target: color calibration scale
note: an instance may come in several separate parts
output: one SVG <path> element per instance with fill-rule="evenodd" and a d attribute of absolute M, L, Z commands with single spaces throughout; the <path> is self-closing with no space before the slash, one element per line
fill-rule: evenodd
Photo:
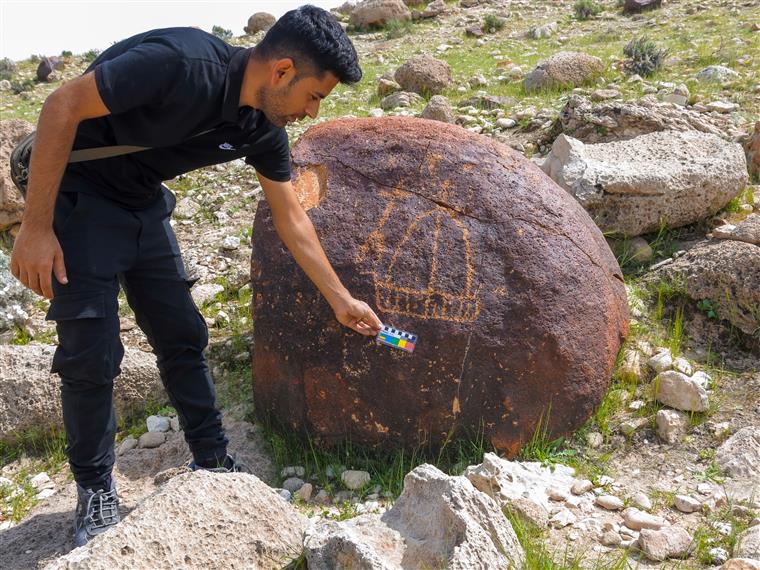
<path fill-rule="evenodd" d="M 382 330 L 377 334 L 377 343 L 393 347 L 398 348 L 411 353 L 414 349 L 417 341 L 417 335 L 394 328 L 388 325 L 383 325 Z"/>

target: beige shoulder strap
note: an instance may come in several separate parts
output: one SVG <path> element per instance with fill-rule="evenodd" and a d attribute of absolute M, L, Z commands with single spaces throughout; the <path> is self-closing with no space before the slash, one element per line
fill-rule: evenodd
<path fill-rule="evenodd" d="M 117 145 L 115 146 L 90 148 L 86 149 L 75 150 L 70 153 L 68 162 L 73 163 L 91 160 L 107 158 L 128 154 L 150 149 L 156 147 L 149 147 L 126 145 Z M 192 139 L 212 131 L 213 129 L 209 129 L 190 137 Z"/>

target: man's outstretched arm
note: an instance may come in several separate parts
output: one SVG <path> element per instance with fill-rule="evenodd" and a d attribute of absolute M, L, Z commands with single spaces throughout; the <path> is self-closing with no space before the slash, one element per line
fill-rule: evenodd
<path fill-rule="evenodd" d="M 65 84 L 52 93 L 44 103 L 37 126 L 31 159 L 27 197 L 21 228 L 15 242 L 11 260 L 11 269 L 14 276 L 35 292 L 48 298 L 53 298 L 51 281 L 53 272 L 60 283 L 67 283 L 63 254 L 52 227 L 54 207 L 62 176 L 68 160 L 78 125 L 82 120 L 107 115 L 109 111 L 103 102 L 96 86 L 94 73 L 90 72 Z"/>
<path fill-rule="evenodd" d="M 274 226 L 279 236 L 293 255 L 296 261 L 324 296 L 334 311 L 337 319 L 340 323 L 360 333 L 368 336 L 377 334 L 381 330 L 382 323 L 372 309 L 365 302 L 354 299 L 343 285 L 333 269 L 323 250 L 313 225 L 298 201 L 294 188 L 290 182 L 276 182 L 257 174 L 268 203 L 272 211 Z"/>

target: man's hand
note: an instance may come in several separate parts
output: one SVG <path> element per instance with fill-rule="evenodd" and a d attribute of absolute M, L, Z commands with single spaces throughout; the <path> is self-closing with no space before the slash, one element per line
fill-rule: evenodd
<path fill-rule="evenodd" d="M 368 304 L 349 296 L 348 298 L 337 301 L 333 307 L 337 320 L 342 324 L 366 336 L 373 336 L 378 334 L 382 327 L 382 323 Z"/>
<path fill-rule="evenodd" d="M 52 273 L 60 284 L 68 284 L 62 249 L 52 229 L 42 230 L 32 229 L 26 224 L 22 224 L 14 245 L 11 260 L 11 273 L 28 288 L 49 299 L 53 299 Z"/>

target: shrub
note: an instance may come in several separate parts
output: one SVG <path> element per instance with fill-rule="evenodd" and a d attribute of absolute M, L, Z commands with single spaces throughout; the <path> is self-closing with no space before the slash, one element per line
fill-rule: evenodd
<path fill-rule="evenodd" d="M 386 35 L 386 39 L 392 39 L 401 37 L 412 32 L 413 26 L 412 22 L 409 20 L 389 20 L 385 27 Z"/>
<path fill-rule="evenodd" d="M 598 5 L 592 0 L 577 0 L 574 6 L 575 16 L 580 20 L 586 20 L 598 14 L 602 11 L 602 7 Z"/>
<path fill-rule="evenodd" d="M 95 60 L 100 54 L 100 50 L 96 49 L 91 49 L 84 53 L 83 56 L 84 61 L 89 63 Z"/>
<path fill-rule="evenodd" d="M 485 32 L 490 33 L 494 33 L 503 29 L 505 25 L 505 20 L 493 14 L 487 14 L 484 18 L 482 27 Z"/>
<path fill-rule="evenodd" d="M 35 86 L 34 80 L 30 79 L 26 79 L 22 81 L 11 81 L 11 90 L 16 94 L 20 94 L 20 93 L 33 90 Z"/>
<path fill-rule="evenodd" d="M 13 61 L 8 58 L 0 59 L 0 80 L 10 80 L 16 71 L 16 65 Z"/>
<path fill-rule="evenodd" d="M 224 40 L 228 40 L 232 38 L 233 34 L 231 30 L 225 29 L 220 26 L 214 25 L 212 28 L 212 34 L 219 38 Z"/>
<path fill-rule="evenodd" d="M 72 57 L 73 55 L 72 51 L 68 50 L 63 50 L 61 53 L 61 57 L 68 58 Z"/>
<path fill-rule="evenodd" d="M 644 37 L 633 39 L 624 48 L 624 55 L 629 58 L 625 63 L 625 70 L 629 73 L 644 76 L 648 76 L 660 69 L 668 52 L 665 48 L 660 48 L 645 36 Z"/>

